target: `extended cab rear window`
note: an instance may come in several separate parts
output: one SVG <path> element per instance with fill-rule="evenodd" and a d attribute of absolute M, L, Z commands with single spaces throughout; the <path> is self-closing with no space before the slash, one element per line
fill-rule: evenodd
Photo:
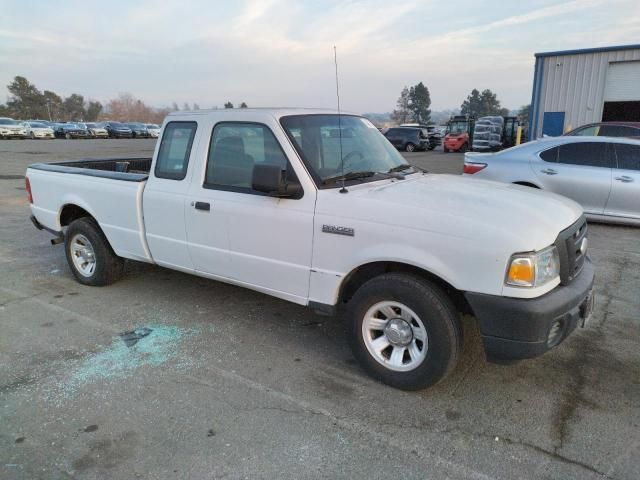
<path fill-rule="evenodd" d="M 193 142 L 197 128 L 197 122 L 169 122 L 166 126 L 162 137 L 155 168 L 155 177 L 176 180 L 181 180 L 185 178 L 188 166 L 188 163 Z"/>

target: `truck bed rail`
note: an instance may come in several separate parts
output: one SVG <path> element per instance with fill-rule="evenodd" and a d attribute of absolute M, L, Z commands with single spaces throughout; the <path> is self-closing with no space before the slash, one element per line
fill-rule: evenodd
<path fill-rule="evenodd" d="M 39 170 L 61 173 L 65 173 L 98 177 L 126 181 L 138 182 L 147 180 L 152 161 L 151 157 L 138 157 L 134 158 L 122 158 L 100 159 L 96 160 L 88 159 L 49 163 L 38 163 L 30 165 L 29 168 Z"/>

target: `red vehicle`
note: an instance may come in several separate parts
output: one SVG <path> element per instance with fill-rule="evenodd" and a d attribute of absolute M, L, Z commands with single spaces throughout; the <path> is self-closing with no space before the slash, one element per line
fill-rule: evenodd
<path fill-rule="evenodd" d="M 603 122 L 584 125 L 564 134 L 570 136 L 596 136 L 619 137 L 627 137 L 629 138 L 640 139 L 640 122 Z"/>
<path fill-rule="evenodd" d="M 443 143 L 444 152 L 465 152 L 469 150 L 472 141 L 473 131 L 475 123 L 475 119 L 473 117 L 465 116 L 454 116 L 448 121 L 446 132 Z"/>

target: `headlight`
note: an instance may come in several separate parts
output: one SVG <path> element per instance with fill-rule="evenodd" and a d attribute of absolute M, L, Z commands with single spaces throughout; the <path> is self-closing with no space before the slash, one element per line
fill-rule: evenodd
<path fill-rule="evenodd" d="M 555 246 L 551 246 L 539 252 L 532 253 L 516 254 L 511 257 L 505 281 L 505 285 L 520 287 L 537 287 L 545 284 L 555 279 L 559 276 L 559 272 L 560 266 L 558 252 Z"/>

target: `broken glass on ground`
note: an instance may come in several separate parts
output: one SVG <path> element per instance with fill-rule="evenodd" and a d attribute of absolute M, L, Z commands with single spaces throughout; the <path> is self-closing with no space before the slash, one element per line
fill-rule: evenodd
<path fill-rule="evenodd" d="M 120 334 L 121 339 L 122 339 L 127 347 L 131 347 L 137 343 L 141 339 L 149 335 L 153 330 L 149 328 L 145 327 L 141 327 L 130 331 L 124 332 Z"/>

